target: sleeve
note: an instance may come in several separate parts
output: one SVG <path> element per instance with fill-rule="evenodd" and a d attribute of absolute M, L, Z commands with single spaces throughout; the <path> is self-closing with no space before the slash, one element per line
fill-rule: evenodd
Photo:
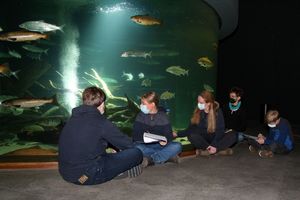
<path fill-rule="evenodd" d="M 247 119 L 246 112 L 243 108 L 240 113 L 240 118 L 236 132 L 237 131 L 245 131 L 247 126 Z"/>
<path fill-rule="evenodd" d="M 216 125 L 215 136 L 211 144 L 211 146 L 217 147 L 219 142 L 223 137 L 225 133 L 225 128 L 224 117 L 221 109 L 218 109 L 218 113 Z"/>
<path fill-rule="evenodd" d="M 184 130 L 178 131 L 177 133 L 178 137 L 184 137 L 189 136 L 189 135 L 197 130 L 197 125 L 194 125 L 190 123 L 188 127 Z"/>
<path fill-rule="evenodd" d="M 129 148 L 132 148 L 133 146 L 132 140 L 126 135 L 119 130 L 113 123 L 108 120 L 106 120 L 104 125 L 103 138 L 108 142 L 114 146 L 121 150 Z"/>
<path fill-rule="evenodd" d="M 139 113 L 137 116 L 133 125 L 133 134 L 132 132 L 133 141 L 143 142 L 143 136 L 144 132 L 149 132 L 152 130 L 149 130 L 149 126 L 144 122 L 143 115 L 142 113 Z"/>

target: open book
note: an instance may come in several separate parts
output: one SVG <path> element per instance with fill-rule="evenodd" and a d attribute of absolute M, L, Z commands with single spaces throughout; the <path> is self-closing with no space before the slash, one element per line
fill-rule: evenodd
<path fill-rule="evenodd" d="M 162 141 L 167 142 L 167 138 L 164 136 L 153 134 L 152 134 L 148 132 L 144 132 L 143 137 L 144 143 L 150 143 Z"/>

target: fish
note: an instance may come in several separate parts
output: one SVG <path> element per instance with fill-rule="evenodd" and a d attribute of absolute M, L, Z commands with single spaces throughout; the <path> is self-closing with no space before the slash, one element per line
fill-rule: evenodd
<path fill-rule="evenodd" d="M 141 72 L 141 73 L 138 74 L 139 79 L 142 79 L 146 76 L 143 75 L 145 74 Z"/>
<path fill-rule="evenodd" d="M 214 92 L 214 90 L 211 86 L 207 84 L 203 84 L 203 88 L 208 91 L 210 92 Z"/>
<path fill-rule="evenodd" d="M 42 120 L 38 122 L 37 123 L 37 124 L 45 127 L 55 127 L 61 124 L 62 122 L 63 121 L 59 118 L 47 118 Z"/>
<path fill-rule="evenodd" d="M 34 60 L 41 60 L 41 55 L 43 54 L 39 53 L 27 52 L 25 55 L 30 58 Z"/>
<path fill-rule="evenodd" d="M 126 51 L 122 53 L 121 56 L 122 57 L 127 57 L 125 58 L 130 57 L 142 57 L 146 59 L 147 57 L 151 58 L 152 57 L 151 54 L 153 52 L 149 51 L 151 52 L 139 51 Z"/>
<path fill-rule="evenodd" d="M 186 70 L 184 69 L 180 66 L 171 66 L 167 68 L 166 71 L 177 76 L 182 76 L 187 75 L 188 77 L 188 74 L 189 70 Z"/>
<path fill-rule="evenodd" d="M 141 84 L 141 86 L 147 87 L 151 87 L 152 82 L 151 81 L 150 79 L 144 79 Z"/>
<path fill-rule="evenodd" d="M 8 77 L 13 76 L 17 79 L 19 79 L 19 76 L 18 78 L 17 73 L 18 73 L 22 70 L 12 71 L 11 70 L 8 63 L 3 63 L 5 64 L 1 64 L 0 67 L 0 76 L 4 76 Z"/>
<path fill-rule="evenodd" d="M 23 45 L 22 48 L 28 51 L 35 53 L 43 53 L 47 54 L 47 53 L 49 49 L 43 49 L 39 47 L 32 45 Z"/>
<path fill-rule="evenodd" d="M 136 16 L 131 16 L 130 19 L 134 22 L 140 25 L 148 26 L 157 25 L 162 25 L 162 20 L 152 17 L 148 15 L 134 15 Z"/>
<path fill-rule="evenodd" d="M 132 81 L 133 80 L 133 76 L 132 73 L 126 73 L 124 71 L 122 77 L 125 77 L 126 79 L 126 81 Z"/>
<path fill-rule="evenodd" d="M 213 67 L 214 64 L 213 63 L 208 57 L 200 57 L 197 61 L 199 65 L 207 69 Z"/>
<path fill-rule="evenodd" d="M 0 34 L 0 41 L 18 42 L 31 41 L 42 39 L 48 39 L 48 35 L 47 34 L 43 34 L 34 32 L 24 31 L 17 31 L 15 32 L 11 32 Z"/>
<path fill-rule="evenodd" d="M 31 133 L 36 132 L 44 132 L 45 130 L 44 128 L 39 125 L 30 125 L 23 127 L 21 130 L 21 132 Z"/>
<path fill-rule="evenodd" d="M 175 97 L 175 93 L 169 92 L 170 91 L 166 91 L 164 92 L 160 95 L 160 99 L 165 100 L 167 100 L 171 99 Z"/>
<path fill-rule="evenodd" d="M 5 52 L 0 52 L 0 58 L 10 58 L 13 57 L 9 54 Z"/>
<path fill-rule="evenodd" d="M 48 32 L 55 31 L 59 30 L 59 31 L 63 32 L 63 29 L 64 25 L 60 26 L 59 26 L 44 22 L 43 20 L 38 20 L 40 21 L 27 21 L 19 25 L 19 27 L 27 30 L 32 31 L 43 33 Z"/>
<path fill-rule="evenodd" d="M 9 52 L 9 56 L 10 55 L 13 57 L 20 59 L 22 58 L 21 54 L 14 50 L 9 50 L 8 54 Z"/>
<path fill-rule="evenodd" d="M 6 100 L 2 102 L 1 101 L 1 105 L 11 107 L 25 108 L 29 108 L 38 107 L 46 104 L 50 104 L 59 105 L 57 101 L 57 98 L 55 94 L 53 97 L 49 98 L 15 98 Z"/>

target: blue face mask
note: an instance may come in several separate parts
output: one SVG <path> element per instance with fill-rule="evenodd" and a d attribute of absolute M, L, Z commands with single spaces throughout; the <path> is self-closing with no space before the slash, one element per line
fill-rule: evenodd
<path fill-rule="evenodd" d="M 147 107 L 146 105 L 141 104 L 140 107 L 141 111 L 145 114 L 149 114 L 150 112 L 150 111 Z"/>
<path fill-rule="evenodd" d="M 200 110 L 204 110 L 205 108 L 205 103 L 198 103 L 198 107 Z"/>

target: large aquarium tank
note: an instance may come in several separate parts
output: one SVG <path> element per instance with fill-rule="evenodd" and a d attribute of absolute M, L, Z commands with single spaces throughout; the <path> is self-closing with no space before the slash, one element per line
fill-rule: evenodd
<path fill-rule="evenodd" d="M 31 155 L 56 155 L 59 135 L 73 108 L 81 104 L 81 93 L 86 87 L 95 86 L 102 88 L 108 96 L 106 104 L 106 116 L 126 134 L 131 135 L 132 125 L 139 110 L 140 96 L 149 91 L 154 91 L 160 95 L 160 106 L 165 109 L 169 116 L 174 130 L 182 129 L 188 126 L 190 118 L 195 107 L 197 95 L 203 90 L 215 91 L 216 85 L 219 20 L 214 10 L 203 1 L 199 0 L 90 0 L 12 0 L 1 3 L 0 36 L 0 157 Z"/>

